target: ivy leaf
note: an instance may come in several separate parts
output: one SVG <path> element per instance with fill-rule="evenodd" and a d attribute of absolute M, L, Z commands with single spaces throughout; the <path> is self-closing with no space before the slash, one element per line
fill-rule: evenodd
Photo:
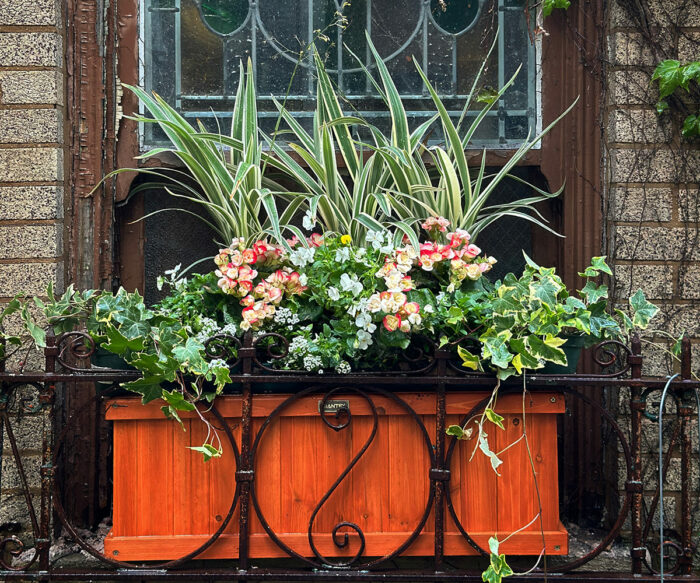
<path fill-rule="evenodd" d="M 29 311 L 28 307 L 24 305 L 21 311 L 21 316 L 25 324 L 25 326 L 38 348 L 46 348 L 46 333 L 42 328 L 35 323 Z"/>
<path fill-rule="evenodd" d="M 487 439 L 487 434 L 482 431 L 479 436 L 479 448 L 489 459 L 493 469 L 496 474 L 500 476 L 497 469 L 503 462 L 490 448 Z"/>
<path fill-rule="evenodd" d="M 652 80 L 658 80 L 659 86 L 660 98 L 662 99 L 670 95 L 680 86 L 683 81 L 683 74 L 680 62 L 676 60 L 664 60 L 656 68 L 652 76 Z"/>
<path fill-rule="evenodd" d="M 450 425 L 446 430 L 446 434 L 456 438 L 460 440 L 470 439 L 472 435 L 472 429 L 465 431 L 461 426 L 457 425 Z"/>
<path fill-rule="evenodd" d="M 169 406 L 179 411 L 191 411 L 195 410 L 194 404 L 186 400 L 181 392 L 177 390 L 169 391 L 163 389 L 162 398 L 167 402 Z"/>
<path fill-rule="evenodd" d="M 563 350 L 559 347 L 566 342 L 564 339 L 554 337 L 549 335 L 542 339 L 535 335 L 531 335 L 527 337 L 526 342 L 532 354 L 541 359 L 563 365 L 567 365 L 567 359 Z"/>
<path fill-rule="evenodd" d="M 202 352 L 205 348 L 200 342 L 193 338 L 188 338 L 184 346 L 180 345 L 173 348 L 173 354 L 180 362 L 182 366 L 188 366 L 191 368 L 196 368 L 203 363 Z"/>
<path fill-rule="evenodd" d="M 529 286 L 531 300 L 538 300 L 548 307 L 553 308 L 557 303 L 557 296 L 562 289 L 562 286 L 556 282 L 554 278 L 548 276 L 536 281 L 531 282 Z"/>
<path fill-rule="evenodd" d="M 474 370 L 481 370 L 480 365 L 480 361 L 479 357 L 471 353 L 467 350 L 460 346 L 458 346 L 457 349 L 459 357 L 462 359 L 462 366 Z"/>
<path fill-rule="evenodd" d="M 640 289 L 629 299 L 629 303 L 633 311 L 632 321 L 635 326 L 641 329 L 647 328 L 651 320 L 659 311 L 658 307 L 647 301 L 643 291 Z"/>
<path fill-rule="evenodd" d="M 594 282 L 588 281 L 584 287 L 580 290 L 580 294 L 588 304 L 596 303 L 599 299 L 608 297 L 608 287 L 604 285 L 597 286 Z"/>
<path fill-rule="evenodd" d="M 591 265 L 587 267 L 585 271 L 578 274 L 583 277 L 594 277 L 598 276 L 600 272 L 602 272 L 612 276 L 612 271 L 605 261 L 606 256 L 601 256 L 597 257 L 593 257 L 591 260 Z"/>
<path fill-rule="evenodd" d="M 549 16 L 555 8 L 561 9 L 565 10 L 569 8 L 570 4 L 570 0 L 544 0 L 542 6 L 542 12 L 545 17 Z"/>
<path fill-rule="evenodd" d="M 130 339 L 124 336 L 117 328 L 110 324 L 105 327 L 104 331 L 107 338 L 108 342 L 102 344 L 102 348 L 119 355 L 123 355 L 130 351 L 139 352 L 144 349 L 144 337 L 138 337 Z"/>
<path fill-rule="evenodd" d="M 193 446 L 188 448 L 194 451 L 203 454 L 204 461 L 206 462 L 210 461 L 213 457 L 219 458 L 222 454 L 222 450 L 216 448 L 210 444 L 206 443 L 201 446 Z"/>
<path fill-rule="evenodd" d="M 213 373 L 214 378 L 214 382 L 218 390 L 221 390 L 227 384 L 231 384 L 232 382 L 229 369 L 225 366 L 216 366 L 210 368 L 211 373 Z"/>
<path fill-rule="evenodd" d="M 618 316 L 622 322 L 622 327 L 625 334 L 626 334 L 635 327 L 630 317 L 626 313 L 619 309 L 615 309 L 615 312 Z"/>
<path fill-rule="evenodd" d="M 700 136 L 700 116 L 696 115 L 689 115 L 684 121 L 682 129 L 682 133 L 684 137 L 689 138 Z"/>
<path fill-rule="evenodd" d="M 489 537 L 488 543 L 490 554 L 498 556 L 499 554 L 499 544 L 500 544 L 497 538 L 495 537 Z"/>
<path fill-rule="evenodd" d="M 158 376 L 149 376 L 122 384 L 123 388 L 141 395 L 142 397 L 142 404 L 146 404 L 162 397 L 163 390 L 160 383 L 163 381 L 162 377 Z"/>
<path fill-rule="evenodd" d="M 485 411 L 485 415 L 487 419 L 499 427 L 500 429 L 505 430 L 503 423 L 504 418 L 488 407 Z"/>
<path fill-rule="evenodd" d="M 490 358 L 492 364 L 499 368 L 507 368 L 512 358 L 511 354 L 506 343 L 506 339 L 502 336 L 488 337 L 484 338 L 482 335 L 483 348 L 482 353 L 485 358 Z"/>

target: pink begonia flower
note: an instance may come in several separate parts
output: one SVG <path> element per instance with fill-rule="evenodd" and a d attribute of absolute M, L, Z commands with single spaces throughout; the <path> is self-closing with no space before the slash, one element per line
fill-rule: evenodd
<path fill-rule="evenodd" d="M 396 331 L 401 325 L 401 319 L 399 315 L 393 315 L 389 314 L 384 317 L 383 322 L 385 329 L 390 332 Z"/>
<path fill-rule="evenodd" d="M 436 229 L 440 232 L 446 232 L 447 228 L 451 224 L 448 220 L 442 217 L 429 217 L 421 226 L 424 230 L 429 231 L 432 229 Z"/>
<path fill-rule="evenodd" d="M 481 249 L 475 245 L 474 244 L 470 244 L 466 249 L 465 255 L 466 255 L 471 258 L 475 258 L 476 257 L 481 253 Z"/>

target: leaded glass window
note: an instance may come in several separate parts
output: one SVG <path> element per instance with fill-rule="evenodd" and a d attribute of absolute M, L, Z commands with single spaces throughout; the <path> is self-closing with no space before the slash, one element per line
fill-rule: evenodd
<path fill-rule="evenodd" d="M 314 42 L 337 86 L 345 96 L 347 112 L 355 110 L 378 124 L 387 123 L 388 112 L 355 57 L 372 70 L 372 59 L 365 40 L 366 30 L 389 68 L 413 120 L 418 123 L 435 111 L 411 59 L 415 58 L 457 117 L 497 28 L 503 31 L 484 78 L 484 85 L 500 86 L 522 65 L 515 84 L 483 123 L 474 146 L 513 147 L 535 131 L 537 122 L 536 51 L 529 38 L 522 0 L 259 0 L 145 0 L 142 15 L 142 79 L 147 90 L 159 93 L 187 117 L 200 119 L 213 129 L 227 130 L 241 62 L 251 59 L 255 71 L 262 127 L 271 130 L 278 116 L 271 97 L 284 100 L 302 121 L 311 119 L 316 92 L 310 53 L 306 48 Z M 155 129 L 146 126 L 144 137 L 146 147 L 159 141 Z"/>

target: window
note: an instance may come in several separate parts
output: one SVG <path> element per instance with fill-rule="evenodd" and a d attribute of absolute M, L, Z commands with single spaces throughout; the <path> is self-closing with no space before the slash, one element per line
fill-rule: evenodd
<path fill-rule="evenodd" d="M 536 130 L 537 112 L 535 46 L 529 37 L 521 0 L 286 0 L 147 0 L 141 13 L 142 62 L 141 79 L 147 90 L 157 92 L 187 117 L 199 119 L 212 128 L 226 131 L 238 82 L 239 64 L 251 59 L 255 73 L 262 127 L 271 131 L 278 116 L 272 98 L 282 101 L 303 120 L 310 124 L 316 92 L 310 45 L 314 43 L 335 83 L 347 99 L 347 111 L 357 110 L 378 125 L 387 121 L 387 111 L 361 65 L 373 69 L 373 61 L 365 37 L 366 30 L 390 71 L 414 122 L 424 121 L 435 109 L 411 59 L 415 58 L 457 117 L 460 113 L 471 85 L 498 28 L 503 32 L 493 53 L 483 83 L 498 88 L 522 66 L 516 82 L 482 124 L 474 144 L 491 148 L 516 146 Z M 142 138 L 146 147 L 160 141 L 157 132 L 149 123 Z"/>

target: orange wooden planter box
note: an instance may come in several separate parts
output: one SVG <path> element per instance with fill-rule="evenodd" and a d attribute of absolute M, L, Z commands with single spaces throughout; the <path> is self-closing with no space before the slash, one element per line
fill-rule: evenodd
<path fill-rule="evenodd" d="M 126 561 L 175 559 L 197 548 L 217 530 L 230 506 L 235 488 L 235 456 L 226 442 L 223 457 L 206 463 L 186 446 L 202 444 L 204 427 L 200 420 L 185 416 L 186 433 L 175 422 L 164 419 L 159 401 L 143 406 L 136 397 L 109 401 L 106 418 L 114 422 L 113 528 L 104 542 L 107 556 Z M 389 398 L 371 395 L 379 414 L 378 432 L 368 450 L 318 513 L 313 529 L 315 546 L 327 557 L 354 556 L 360 538 L 350 530 L 348 547 L 340 549 L 332 542 L 331 531 L 341 520 L 358 524 L 366 536 L 365 556 L 384 556 L 399 547 L 417 527 L 428 503 L 430 462 L 424 438 L 415 420 Z M 358 394 L 332 396 L 347 401 L 353 418 L 348 428 L 336 432 L 324 424 L 318 413 L 320 394 L 303 398 L 289 407 L 265 430 L 257 453 L 253 485 L 264 517 L 282 541 L 301 555 L 312 556 L 306 532 L 313 509 L 368 438 L 372 428 L 371 409 Z M 489 537 L 497 533 L 501 539 L 530 522 L 537 514 L 537 499 L 530 465 L 523 441 L 503 453 L 500 478 L 481 451 L 468 461 L 475 444 L 473 440 L 460 442 L 452 457 L 449 487 L 454 509 L 466 531 L 485 549 Z M 559 393 L 535 393 L 527 396 L 527 429 L 540 487 L 547 554 L 568 554 L 567 533 L 559 519 L 556 414 L 564 412 L 564 399 Z M 506 430 L 491 429 L 489 438 L 493 451 L 499 451 L 522 434 L 522 395 L 500 397 L 497 410 L 505 417 Z M 542 543 L 539 520 L 500 546 L 506 554 L 540 554 Z M 267 558 L 288 556 L 266 535 L 251 505 L 250 557 Z M 238 509 L 223 535 L 198 558 L 236 558 L 238 554 Z M 420 417 L 434 443 L 436 395 L 427 393 L 399 394 Z M 485 397 L 485 393 L 447 393 L 447 425 L 455 423 Z M 475 555 L 475 551 L 460 534 L 446 508 L 445 513 L 445 555 Z M 253 440 L 264 420 L 287 395 L 256 395 L 253 400 Z M 217 399 L 217 407 L 240 442 L 241 397 L 227 396 Z M 430 556 L 434 548 L 433 510 L 423 530 L 403 555 Z"/>

